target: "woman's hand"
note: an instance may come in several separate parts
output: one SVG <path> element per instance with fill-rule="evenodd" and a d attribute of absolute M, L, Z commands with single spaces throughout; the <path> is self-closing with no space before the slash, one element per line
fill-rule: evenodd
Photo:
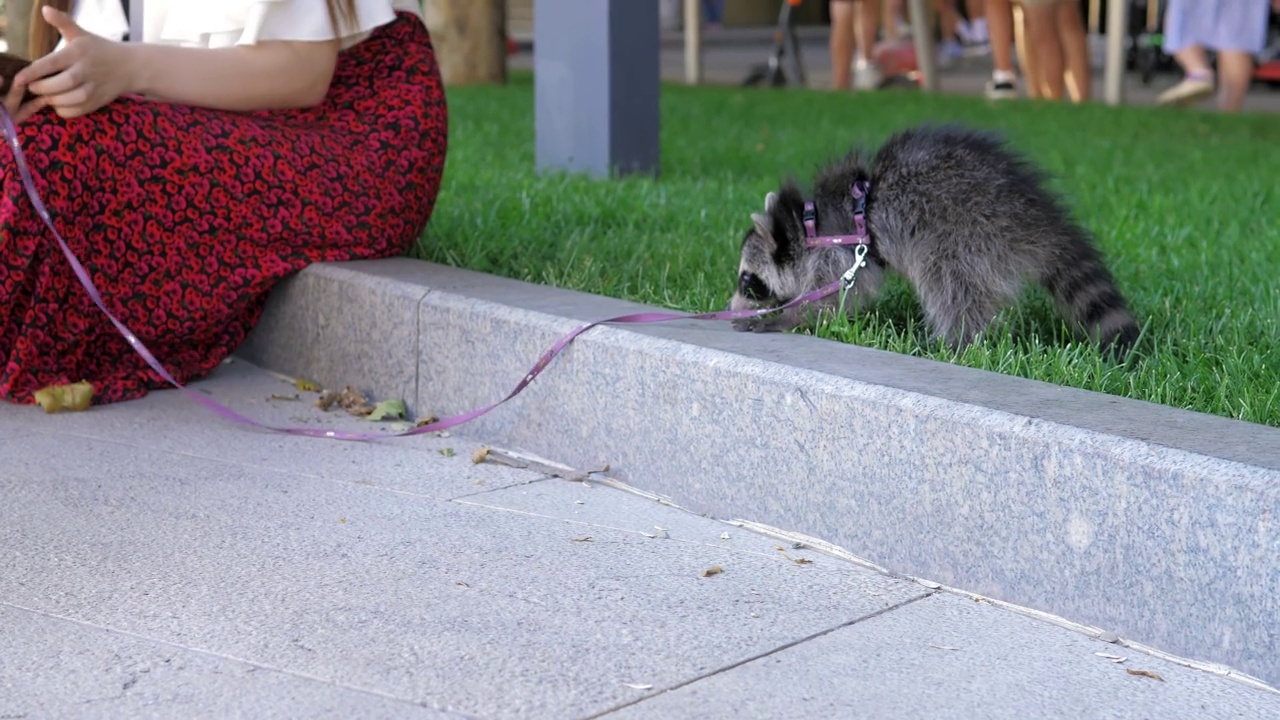
<path fill-rule="evenodd" d="M 46 5 L 42 7 L 43 17 L 67 40 L 64 48 L 34 61 L 15 76 L 5 102 L 16 122 L 21 122 L 44 107 L 51 107 L 63 118 L 72 118 L 88 114 L 108 104 L 129 90 L 130 82 L 129 49 L 125 44 L 114 42 L 87 32 L 78 26 L 69 15 Z M 26 103 L 20 103 L 27 87 L 39 97 Z"/>

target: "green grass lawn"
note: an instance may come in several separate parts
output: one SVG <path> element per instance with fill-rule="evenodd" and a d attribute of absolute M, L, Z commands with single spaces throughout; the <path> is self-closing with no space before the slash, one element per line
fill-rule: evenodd
<path fill-rule="evenodd" d="M 508 86 L 450 89 L 450 139 L 444 186 L 416 257 L 543 284 L 571 288 L 686 311 L 723 309 L 734 286 L 739 243 L 765 193 L 790 173 L 806 183 L 817 165 L 859 143 L 876 144 L 897 129 L 923 121 L 956 121 L 999 130 L 1051 172 L 1080 220 L 1093 231 L 1123 290 L 1145 326 L 1144 360 L 1128 368 L 1107 362 L 1093 348 L 1070 338 L 1041 290 L 1033 288 L 1000 332 L 958 354 L 926 343 L 919 309 L 909 287 L 896 282 L 875 310 L 854 322 L 830 322 L 815 330 L 822 337 L 1276 426 L 1280 421 L 1280 116 L 1220 116 L 1209 112 L 1012 102 L 900 92 L 852 95 L 813 91 L 664 86 L 662 97 L 662 167 L 660 177 L 598 181 L 583 176 L 535 175 L 532 77 L 518 74 Z"/>

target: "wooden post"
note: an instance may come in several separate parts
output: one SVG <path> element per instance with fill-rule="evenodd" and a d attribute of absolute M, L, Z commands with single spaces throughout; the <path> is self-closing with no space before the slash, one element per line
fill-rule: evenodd
<path fill-rule="evenodd" d="M 507 79 L 507 64 L 505 0 L 423 0 L 423 14 L 433 42 L 443 81 L 447 85 L 488 84 L 504 84 Z"/>
<path fill-rule="evenodd" d="M 684 0 L 684 27 L 685 51 L 685 76 L 687 84 L 694 85 L 701 83 L 703 74 L 702 67 L 703 51 L 701 35 L 702 13 L 702 0 Z"/>
<path fill-rule="evenodd" d="M 636 173 L 657 174 L 659 163 L 659 100 L 660 76 L 658 4 L 650 0 L 536 0 L 535 7 L 534 75 L 535 87 L 536 171 L 586 172 L 599 178 Z"/>
<path fill-rule="evenodd" d="M 1115 106 L 1124 103 L 1124 90 L 1123 75 L 1125 67 L 1124 46 L 1128 21 L 1128 2 L 1118 2 L 1113 0 L 1107 3 L 1106 38 L 1106 56 L 1104 70 L 1104 100 L 1106 104 Z"/>

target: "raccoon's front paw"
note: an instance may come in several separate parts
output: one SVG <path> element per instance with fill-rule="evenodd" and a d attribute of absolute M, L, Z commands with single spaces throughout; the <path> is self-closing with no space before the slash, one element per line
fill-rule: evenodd
<path fill-rule="evenodd" d="M 749 318 L 733 320 L 731 324 L 734 329 L 741 332 L 745 332 L 749 331 L 758 333 L 771 332 L 776 330 L 776 318 L 769 316 L 759 316 Z"/>

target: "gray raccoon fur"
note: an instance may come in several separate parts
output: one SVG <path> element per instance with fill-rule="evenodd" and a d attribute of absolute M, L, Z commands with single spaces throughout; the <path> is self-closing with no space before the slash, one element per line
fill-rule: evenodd
<path fill-rule="evenodd" d="M 873 245 L 846 301 L 846 312 L 854 313 L 880 293 L 887 272 L 899 273 L 915 288 L 931 337 L 958 349 L 974 341 L 1002 309 L 1014 303 L 1028 282 L 1043 284 L 1066 319 L 1102 347 L 1125 355 L 1135 342 L 1140 329 L 1087 231 L 1075 222 L 1061 200 L 1047 188 L 1047 176 L 994 134 L 947 125 L 913 127 L 888 138 L 868 164 L 858 149 L 816 174 L 813 187 L 818 235 L 852 234 L 854 205 L 849 189 L 855 180 L 870 181 L 864 214 Z M 753 228 L 743 238 L 738 285 L 730 304 L 731 310 L 774 307 L 838 279 L 853 263 L 853 247 L 806 248 L 802 220 L 804 195 L 790 181 L 766 196 L 764 213 L 752 214 Z M 814 308 L 805 306 L 733 323 L 738 330 L 786 331 L 804 323 Z M 835 309 L 838 293 L 817 304 Z"/>

